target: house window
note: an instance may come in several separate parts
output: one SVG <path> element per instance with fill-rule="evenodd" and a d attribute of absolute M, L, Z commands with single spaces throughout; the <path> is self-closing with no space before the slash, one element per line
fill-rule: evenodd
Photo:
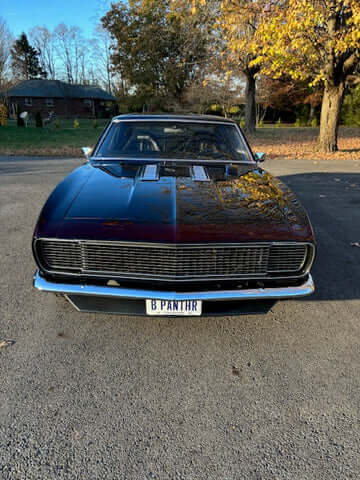
<path fill-rule="evenodd" d="M 52 98 L 48 98 L 45 100 L 46 106 L 51 107 L 55 106 L 54 105 L 54 99 Z"/>
<path fill-rule="evenodd" d="M 92 100 L 90 99 L 84 99 L 84 104 L 91 107 L 92 105 Z"/>
<path fill-rule="evenodd" d="M 32 98 L 30 97 L 26 97 L 25 100 L 25 105 L 28 106 L 32 106 Z"/>

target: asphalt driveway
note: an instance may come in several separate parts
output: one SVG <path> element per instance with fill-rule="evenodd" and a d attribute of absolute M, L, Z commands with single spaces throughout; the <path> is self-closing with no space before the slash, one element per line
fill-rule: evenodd
<path fill-rule="evenodd" d="M 319 249 L 313 273 L 317 291 L 311 298 L 278 302 L 267 315 L 246 315 L 235 317 L 157 319 L 142 317 L 123 317 L 76 313 L 70 305 L 60 310 L 54 296 L 36 291 L 32 288 L 33 263 L 30 245 L 33 228 L 41 207 L 52 189 L 68 172 L 81 163 L 79 159 L 44 159 L 11 157 L 0 159 L 0 480 L 35 479 L 145 479 L 227 480 L 250 479 L 359 479 L 360 464 L 360 281 L 360 236 L 360 161 L 269 161 L 263 165 L 291 186 L 307 208 L 315 229 Z M 14 340 L 13 344 L 1 347 L 3 339 Z"/>

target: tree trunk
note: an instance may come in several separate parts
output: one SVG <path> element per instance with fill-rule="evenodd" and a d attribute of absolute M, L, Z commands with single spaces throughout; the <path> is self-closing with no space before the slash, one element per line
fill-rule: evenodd
<path fill-rule="evenodd" d="M 244 128 L 247 133 L 251 134 L 255 133 L 256 121 L 256 102 L 255 98 L 256 90 L 256 83 L 255 79 L 254 74 L 249 72 L 246 76 L 245 102 L 245 124 Z"/>
<path fill-rule="evenodd" d="M 344 83 L 342 82 L 338 85 L 325 87 L 322 103 L 321 112 L 320 124 L 319 145 L 322 152 L 334 152 L 338 150 L 338 145 L 337 145 L 340 116 L 344 93 Z"/>

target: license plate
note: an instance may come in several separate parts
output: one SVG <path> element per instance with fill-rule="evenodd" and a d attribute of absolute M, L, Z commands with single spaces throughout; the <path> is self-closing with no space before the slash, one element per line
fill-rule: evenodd
<path fill-rule="evenodd" d="M 146 299 L 146 315 L 160 315 L 171 316 L 175 315 L 182 316 L 200 316 L 202 312 L 202 300 L 182 300 L 178 301 L 174 300 L 160 300 Z"/>

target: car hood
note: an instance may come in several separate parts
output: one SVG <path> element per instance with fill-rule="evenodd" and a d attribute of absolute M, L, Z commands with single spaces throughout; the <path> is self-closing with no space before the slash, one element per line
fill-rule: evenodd
<path fill-rule="evenodd" d="M 169 242 L 235 242 L 253 240 L 309 240 L 313 235 L 304 210 L 287 187 L 268 173 L 251 165 L 228 168 L 222 167 L 203 167 L 202 181 L 195 177 L 191 166 L 161 166 L 155 179 L 146 179 L 143 166 L 100 165 L 87 167 L 87 176 L 77 174 L 82 179 L 77 186 L 73 185 L 73 196 L 65 195 L 68 204 L 60 211 L 50 236 L 69 238 Z M 51 228 L 51 222 L 43 222 L 45 230 Z"/>

